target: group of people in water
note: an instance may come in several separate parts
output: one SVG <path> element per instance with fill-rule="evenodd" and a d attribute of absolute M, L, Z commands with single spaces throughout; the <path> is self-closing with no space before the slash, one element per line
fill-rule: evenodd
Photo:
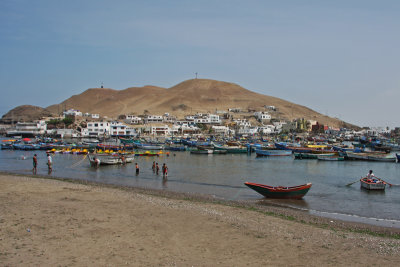
<path fill-rule="evenodd" d="M 154 174 L 155 172 L 158 176 L 160 169 L 158 163 L 157 164 L 154 160 L 153 163 L 152 168 Z M 166 178 L 168 175 L 168 168 L 166 164 L 167 163 L 163 163 L 162 170 L 163 177 Z"/>
<path fill-rule="evenodd" d="M 51 155 L 47 152 L 47 159 L 48 173 L 50 174 L 52 171 L 52 159 Z M 33 168 L 32 170 L 35 175 L 37 172 L 38 161 L 37 154 L 34 154 L 33 159 Z M 168 174 L 168 168 L 166 164 L 167 163 L 163 163 L 161 170 L 162 170 L 163 178 L 167 178 Z M 152 167 L 153 173 L 159 174 L 160 169 L 159 164 L 154 161 Z M 95 157 L 94 158 L 94 163 L 96 167 L 100 167 L 100 159 Z M 138 163 L 135 163 L 135 171 L 137 176 L 140 172 L 140 169 Z"/>
<path fill-rule="evenodd" d="M 157 173 L 155 174 L 159 175 L 160 168 L 158 162 L 153 161 L 152 167 L 153 173 Z M 165 162 L 164 164 L 163 162 L 162 169 L 163 178 L 166 178 L 168 175 L 168 168 Z M 140 171 L 140 169 L 138 163 L 135 163 L 135 169 L 136 175 L 139 175 Z"/>

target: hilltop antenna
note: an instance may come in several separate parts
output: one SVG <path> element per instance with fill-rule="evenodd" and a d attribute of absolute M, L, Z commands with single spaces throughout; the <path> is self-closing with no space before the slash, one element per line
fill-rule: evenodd
<path fill-rule="evenodd" d="M 197 79 L 197 77 L 198 73 L 196 71 L 195 73 L 195 79 Z"/>

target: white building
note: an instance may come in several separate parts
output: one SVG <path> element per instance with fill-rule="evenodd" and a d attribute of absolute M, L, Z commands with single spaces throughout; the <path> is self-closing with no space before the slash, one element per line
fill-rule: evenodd
<path fill-rule="evenodd" d="M 216 125 L 212 126 L 212 131 L 213 129 L 214 133 L 224 134 L 228 135 L 231 131 L 229 127 L 225 126 L 214 126 Z"/>
<path fill-rule="evenodd" d="M 245 119 L 234 119 L 233 122 L 236 123 L 237 126 L 242 127 L 251 127 L 251 123 Z"/>
<path fill-rule="evenodd" d="M 178 124 L 174 124 L 171 129 L 171 133 L 172 131 L 174 134 L 181 133 L 179 134 L 192 133 L 196 133 L 200 132 L 200 128 L 197 127 L 193 122 L 189 122 L 189 123 Z"/>
<path fill-rule="evenodd" d="M 271 115 L 266 112 L 265 112 L 259 111 L 261 112 L 255 112 L 254 115 L 255 116 L 257 120 L 261 121 L 265 120 L 269 120 L 271 119 Z"/>
<path fill-rule="evenodd" d="M 127 126 L 124 124 L 120 122 L 111 122 L 110 125 L 110 135 L 115 136 L 125 136 L 126 134 L 126 130 Z"/>
<path fill-rule="evenodd" d="M 110 123 L 108 122 L 88 122 L 87 124 L 87 128 L 83 128 L 81 132 L 82 136 L 99 136 L 110 135 Z"/>
<path fill-rule="evenodd" d="M 141 124 L 142 122 L 142 118 L 139 117 L 134 115 L 125 115 L 125 120 L 123 121 L 129 124 Z"/>
<path fill-rule="evenodd" d="M 188 121 L 194 121 L 195 120 L 195 116 L 191 115 L 187 115 L 189 116 L 185 116 L 185 120 Z"/>
<path fill-rule="evenodd" d="M 144 120 L 146 124 L 150 123 L 163 122 L 163 116 L 157 115 L 148 115 Z"/>
<path fill-rule="evenodd" d="M 81 137 L 82 135 L 82 133 L 77 131 L 74 129 L 51 129 L 53 130 L 48 130 L 46 131 L 48 135 L 49 134 L 59 136 L 62 138 L 68 138 L 66 137 L 72 138 L 70 137 L 74 138 Z"/>
<path fill-rule="evenodd" d="M 65 117 L 66 116 L 82 116 L 82 112 L 78 110 L 70 109 L 68 110 L 63 112 L 63 116 Z"/>
<path fill-rule="evenodd" d="M 98 114 L 91 114 L 91 118 L 95 119 L 99 119 L 100 117 L 100 115 Z"/>
<path fill-rule="evenodd" d="M 126 134 L 124 135 L 129 136 L 137 136 L 138 133 L 137 132 L 136 128 L 130 127 L 127 126 L 126 129 Z"/>
<path fill-rule="evenodd" d="M 275 106 L 271 106 L 265 105 L 264 107 L 267 109 L 274 111 L 276 111 L 276 107 Z"/>
<path fill-rule="evenodd" d="M 275 126 L 273 125 L 266 125 L 262 127 L 259 127 L 259 132 L 262 134 L 274 134 L 276 129 L 275 130 Z"/>
<path fill-rule="evenodd" d="M 165 136 L 169 134 L 170 132 L 170 127 L 169 129 L 168 125 L 151 125 L 147 127 L 146 127 L 144 131 L 152 135 L 157 136 Z"/>
<path fill-rule="evenodd" d="M 169 113 L 165 113 L 163 118 L 163 122 L 168 123 L 175 123 L 177 119 L 175 116 L 169 115 Z"/>
<path fill-rule="evenodd" d="M 199 114 L 195 116 L 194 121 L 195 123 L 208 124 L 220 124 L 221 122 L 220 116 L 215 114 L 208 114 L 202 115 L 204 114 Z"/>
<path fill-rule="evenodd" d="M 241 127 L 240 129 L 239 127 L 238 133 L 242 135 L 253 135 L 257 133 L 258 131 L 258 127 Z"/>
<path fill-rule="evenodd" d="M 40 121 L 30 122 L 18 122 L 15 127 L 16 128 L 8 131 L 7 130 L 7 135 L 11 136 L 20 135 L 24 136 L 25 135 L 31 135 L 35 136 L 36 135 L 40 135 L 45 133 L 47 129 L 47 125 L 45 120 L 38 120 Z"/>

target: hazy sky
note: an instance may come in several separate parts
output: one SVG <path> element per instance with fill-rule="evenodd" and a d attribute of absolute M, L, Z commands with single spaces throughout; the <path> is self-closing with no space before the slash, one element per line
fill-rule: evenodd
<path fill-rule="evenodd" d="M 154 85 L 168 88 L 192 77 L 198 72 L 198 77 L 236 83 L 250 90 L 291 101 L 311 108 L 319 112 L 362 126 L 400 126 L 399 106 L 400 98 L 400 1 L 337 0 L 333 1 L 257 1 L 247 0 L 147 1 L 53 0 L 0 0 L 0 79 L 1 85 L 0 116 L 18 105 L 29 104 L 43 107 L 60 102 L 89 88 L 98 87 L 104 80 L 104 86 L 115 89 L 123 89 L 133 86 Z"/>

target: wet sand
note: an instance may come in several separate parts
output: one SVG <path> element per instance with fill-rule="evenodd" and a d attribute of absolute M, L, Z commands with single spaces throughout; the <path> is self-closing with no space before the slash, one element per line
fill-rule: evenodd
<path fill-rule="evenodd" d="M 185 195 L 162 191 L 129 188 L 64 181 L 37 177 L 21 176 L 1 173 L 0 178 L 0 264 L 6 266 L 47 266 L 102 266 L 106 265 L 119 266 L 123 265 L 138 266 L 321 266 L 355 266 L 400 265 L 400 249 L 399 230 L 337 221 L 311 216 L 305 213 L 279 207 L 254 205 L 247 203 L 219 202 L 206 196 Z M 363 231 L 371 233 L 359 233 L 355 231 Z"/>

